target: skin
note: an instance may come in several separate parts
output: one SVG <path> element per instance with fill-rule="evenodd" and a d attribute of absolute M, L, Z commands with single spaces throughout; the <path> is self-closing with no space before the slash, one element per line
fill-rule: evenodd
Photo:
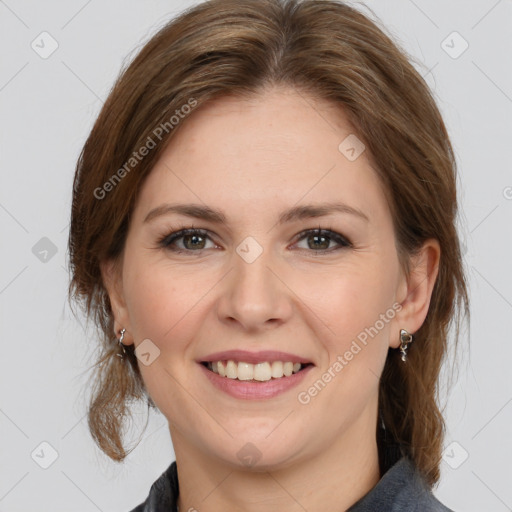
<path fill-rule="evenodd" d="M 113 306 L 116 334 L 126 327 L 125 345 L 149 339 L 161 352 L 149 366 L 138 363 L 148 392 L 168 421 L 178 467 L 180 485 L 179 510 L 221 511 L 345 510 L 373 488 L 380 478 L 376 438 L 378 385 L 389 347 L 398 348 L 400 328 L 416 333 L 426 318 L 441 251 L 437 240 L 428 240 L 412 263 L 412 273 L 405 277 L 398 262 L 391 215 L 382 186 L 365 151 L 354 161 L 349 161 L 337 147 L 353 131 L 342 110 L 287 88 L 271 88 L 249 100 L 228 96 L 198 108 L 184 121 L 142 187 L 133 214 L 122 259 L 102 263 L 102 274 Z M 268 400 L 241 400 L 222 393 L 207 380 L 195 360 L 213 352 L 231 349 L 280 350 L 304 356 L 315 364 L 303 384 Z M 307 405 L 298 402 L 297 395 L 318 380 L 366 327 L 371 326 L 391 308 L 396 314 Z M 369 221 L 341 212 L 277 225 L 278 214 L 291 206 L 331 201 L 343 202 L 364 211 Z M 218 224 L 171 213 L 144 223 L 147 213 L 159 205 L 176 202 L 197 203 L 223 210 L 229 224 Z M 187 252 L 179 254 L 160 246 L 157 240 L 184 227 L 205 229 L 209 236 L 196 242 L 180 238 L 174 246 Z M 316 247 L 314 234 L 296 239 L 301 230 L 320 228 L 334 231 L 349 239 L 353 247 L 342 247 L 335 240 Z M 251 264 L 239 256 L 235 249 L 249 235 L 263 247 L 263 253 Z M 260 451 L 260 460 L 248 468 L 236 454 L 249 441 Z M 331 252 L 317 254 L 327 247 Z"/>

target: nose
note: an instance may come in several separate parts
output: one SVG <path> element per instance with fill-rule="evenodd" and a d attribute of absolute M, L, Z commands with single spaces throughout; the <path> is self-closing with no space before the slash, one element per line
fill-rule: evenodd
<path fill-rule="evenodd" d="M 219 301 L 218 310 L 219 319 L 223 322 L 238 324 L 241 330 L 252 331 L 264 330 L 270 328 L 275 328 L 289 320 L 293 312 L 293 293 L 287 284 L 285 273 L 276 260 L 272 255 L 271 251 L 265 250 L 255 259 L 246 258 L 243 252 L 234 254 L 232 269 L 225 278 Z"/>

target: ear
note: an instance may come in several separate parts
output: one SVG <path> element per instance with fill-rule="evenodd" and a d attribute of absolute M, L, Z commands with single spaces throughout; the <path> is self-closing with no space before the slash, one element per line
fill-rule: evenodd
<path fill-rule="evenodd" d="M 115 260 L 105 260 L 100 263 L 100 267 L 103 283 L 108 294 L 110 301 L 112 312 L 114 316 L 114 326 L 115 336 L 119 337 L 120 331 L 124 328 L 126 331 L 122 344 L 129 345 L 133 343 L 133 339 L 130 333 L 132 332 L 130 324 L 128 311 L 124 297 L 122 282 L 122 274 L 121 270 L 122 262 Z"/>
<path fill-rule="evenodd" d="M 411 258 L 411 268 L 408 277 L 402 273 L 397 295 L 397 299 L 403 307 L 397 313 L 394 319 L 396 335 L 390 341 L 390 346 L 397 349 L 400 345 L 399 330 L 404 329 L 413 334 L 420 329 L 427 315 L 434 286 L 438 274 L 441 250 L 437 239 L 427 239 L 418 253 Z"/>

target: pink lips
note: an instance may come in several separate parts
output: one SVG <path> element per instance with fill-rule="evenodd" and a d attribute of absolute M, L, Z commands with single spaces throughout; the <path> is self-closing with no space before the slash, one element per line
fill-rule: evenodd
<path fill-rule="evenodd" d="M 266 399 L 274 397 L 291 389 L 300 383 L 314 366 L 311 362 L 304 358 L 293 354 L 276 351 L 268 351 L 250 352 L 242 350 L 233 350 L 214 353 L 197 360 L 200 369 L 212 384 L 220 390 L 229 395 L 235 398 L 244 399 Z M 288 377 L 284 376 L 276 379 L 273 378 L 268 381 L 261 382 L 251 381 L 242 381 L 221 376 L 205 367 L 203 362 L 226 361 L 229 360 L 256 364 L 262 362 L 270 362 L 277 361 L 307 364 L 304 368 Z"/>
<path fill-rule="evenodd" d="M 196 361 L 199 362 L 209 362 L 229 360 L 233 360 L 237 362 L 244 362 L 254 364 L 262 362 L 268 362 L 279 361 L 306 364 L 312 362 L 297 355 L 284 352 L 267 350 L 268 351 L 251 352 L 243 350 L 231 350 L 227 351 L 217 352 L 206 356 Z"/>
<path fill-rule="evenodd" d="M 288 377 L 283 377 L 263 382 L 243 381 L 226 377 L 222 377 L 218 374 L 211 371 L 201 364 L 197 365 L 213 385 L 225 393 L 235 398 L 244 399 L 265 399 L 272 398 L 298 385 L 305 377 L 313 367 L 313 365 L 308 366 L 296 373 Z"/>

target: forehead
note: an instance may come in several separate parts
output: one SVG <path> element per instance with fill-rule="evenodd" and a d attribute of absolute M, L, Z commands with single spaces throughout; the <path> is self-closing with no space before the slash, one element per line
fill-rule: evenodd
<path fill-rule="evenodd" d="M 269 209 L 278 204 L 290 206 L 303 202 L 345 202 L 364 211 L 372 218 L 385 214 L 386 207 L 384 194 L 380 182 L 364 151 L 355 159 L 349 159 L 340 149 L 347 137 L 355 137 L 354 131 L 342 109 L 335 104 L 299 93 L 292 89 L 275 89 L 247 98 L 231 96 L 217 99 L 199 107 L 184 121 L 158 160 L 142 188 L 138 202 L 139 216 L 161 203 L 176 200 L 203 203 L 216 208 L 226 209 L 231 206 L 241 214 L 250 207 L 255 214 L 261 208 Z"/>

